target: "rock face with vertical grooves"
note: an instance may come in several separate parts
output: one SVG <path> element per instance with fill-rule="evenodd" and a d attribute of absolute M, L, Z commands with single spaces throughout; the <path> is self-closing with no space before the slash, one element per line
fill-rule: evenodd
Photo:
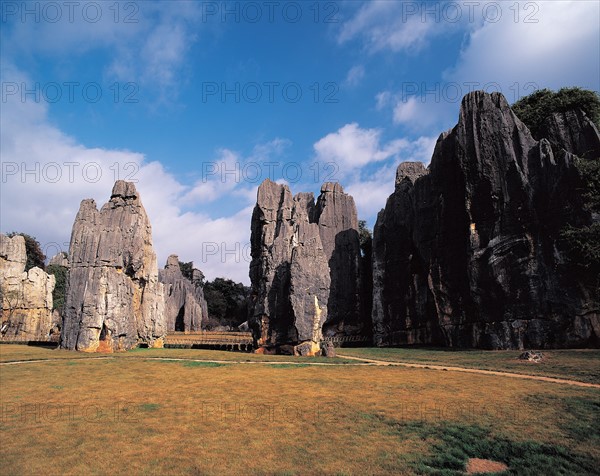
<path fill-rule="evenodd" d="M 1 290 L 0 307 L 2 311 L 0 321 L 0 332 L 3 337 L 33 340 L 47 338 L 56 323 L 54 319 L 52 294 L 55 284 L 55 277 L 46 273 L 36 266 L 25 272 L 27 259 L 25 241 L 23 236 L 17 235 L 11 238 L 0 233 L 0 286 Z"/>
<path fill-rule="evenodd" d="M 165 306 L 164 310 L 166 326 L 168 332 L 175 331 L 181 332 L 194 331 L 202 331 L 202 321 L 207 318 L 207 304 L 205 300 L 202 288 L 193 284 L 181 272 L 177 255 L 170 255 L 164 269 L 159 270 L 159 281 L 163 284 L 164 290 Z"/>
<path fill-rule="evenodd" d="M 152 242 L 151 226 L 138 193 L 133 183 L 118 180 L 113 188 L 110 200 L 99 211 L 92 199 L 83 200 L 73 226 L 69 251 L 69 275 L 61 339 L 61 348 L 90 352 L 126 350 L 139 345 L 162 346 L 165 332 L 163 285 L 159 283 L 157 261 Z"/>
<path fill-rule="evenodd" d="M 540 138 L 546 138 L 553 144 L 570 152 L 579 157 L 592 159 L 600 157 L 600 134 L 594 122 L 588 118 L 586 114 L 580 110 L 572 110 L 568 111 L 554 113 L 547 117 L 540 131 Z"/>
<path fill-rule="evenodd" d="M 253 213 L 251 229 L 251 245 L 252 261 L 250 267 L 250 276 L 252 284 L 251 311 L 250 323 L 259 351 L 292 353 L 300 355 L 315 355 L 319 353 L 322 327 L 327 318 L 327 305 L 329 297 L 330 280 L 327 260 L 320 237 L 318 224 L 313 222 L 315 206 L 313 194 L 301 193 L 293 197 L 288 187 L 273 182 L 267 179 L 259 186 L 256 205 Z"/>
<path fill-rule="evenodd" d="M 329 267 L 331 283 L 330 294 L 328 305 L 328 317 L 323 329 L 324 336 L 349 335 L 359 335 L 370 331 L 370 319 L 365 320 L 361 314 L 361 285 L 360 262 L 361 257 L 358 228 L 358 221 L 357 212 L 353 197 L 345 193 L 340 183 L 325 183 L 321 188 L 321 192 L 316 202 L 315 213 L 313 220 L 318 224 L 320 237 Z"/>
<path fill-rule="evenodd" d="M 399 165 L 395 190 L 378 216 L 374 231 L 373 254 L 373 317 L 375 340 L 378 345 L 419 344 L 500 349 L 531 347 L 540 348 L 598 346 L 600 333 L 600 311 L 597 284 L 568 271 L 558 233 L 567 221 L 576 225 L 591 224 L 591 214 L 583 209 L 577 186 L 579 179 L 572 152 L 595 149 L 599 143 L 587 125 L 580 131 L 576 123 L 556 117 L 549 119 L 552 143 L 561 145 L 554 148 L 547 139 L 535 140 L 528 129 L 514 114 L 502 94 L 473 92 L 463 98 L 458 124 L 439 138 L 428 170 L 416 163 Z"/>

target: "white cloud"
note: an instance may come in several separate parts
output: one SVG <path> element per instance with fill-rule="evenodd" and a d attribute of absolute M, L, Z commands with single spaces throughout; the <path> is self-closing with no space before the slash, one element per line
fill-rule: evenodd
<path fill-rule="evenodd" d="M 501 90 L 511 103 L 520 96 L 531 93 L 533 87 L 557 89 L 564 86 L 578 86 L 598 90 L 600 86 L 600 49 L 599 32 L 600 3 L 592 1 L 545 1 L 541 2 L 517 2 L 520 8 L 517 22 L 514 7 L 504 8 L 501 20 L 495 23 L 489 22 L 478 26 L 471 31 L 455 67 L 445 73 L 445 79 L 449 82 L 454 82 L 468 92 L 467 82 L 479 83 L 479 89 L 489 83 L 490 89 Z M 490 83 L 497 83 L 496 88 Z"/>
<path fill-rule="evenodd" d="M 337 38 L 339 44 L 343 44 L 356 39 L 360 40 L 368 51 L 373 52 L 388 50 L 395 52 L 408 51 L 416 52 L 425 46 L 430 38 L 443 32 L 454 24 L 448 22 L 432 21 L 423 21 L 421 2 L 411 2 L 380 0 L 375 0 L 363 4 L 352 17 L 342 25 Z"/>
<path fill-rule="evenodd" d="M 400 124 L 413 131 L 417 131 L 420 133 L 428 133 L 443 130 L 453 126 L 457 118 L 460 99 L 448 101 L 442 97 L 433 95 L 421 95 L 417 96 L 410 96 L 403 98 L 397 95 L 394 99 L 393 114 L 393 120 L 395 124 Z"/>
<path fill-rule="evenodd" d="M 222 275 L 248 284 L 249 251 L 250 221 L 252 205 L 256 196 L 256 189 L 253 185 L 231 190 L 238 197 L 236 210 L 230 215 L 213 218 L 201 208 L 194 211 L 183 211 L 190 188 L 181 183 L 158 162 L 149 161 L 141 154 L 132 151 L 96 148 L 87 148 L 49 123 L 46 103 L 23 102 L 18 98 L 10 97 L 3 103 L 0 118 L 0 146 L 2 177 L 0 196 L 0 228 L 1 232 L 22 231 L 37 237 L 48 255 L 67 250 L 72 225 L 81 200 L 94 197 L 99 207 L 107 201 L 115 179 L 128 177 L 135 180 L 153 228 L 153 238 L 160 266 L 164 266 L 167 256 L 172 253 L 178 254 L 182 260 L 195 262 L 209 279 Z M 2 81 L 28 81 L 22 73 L 6 65 L 2 69 Z"/>
<path fill-rule="evenodd" d="M 367 179 L 355 181 L 351 183 L 345 188 L 345 192 L 353 196 L 357 207 L 358 216 L 362 219 L 365 219 L 373 227 L 377 214 L 385 205 L 387 199 L 394 190 L 395 176 L 395 165 L 385 165 Z"/>
<path fill-rule="evenodd" d="M 437 138 L 424 136 L 411 141 L 404 141 L 400 152 L 391 163 L 384 164 L 365 178 L 357 178 L 346 187 L 345 191 L 354 197 L 359 215 L 362 219 L 366 219 L 373 224 L 380 209 L 384 207 L 388 196 L 394 191 L 395 175 L 396 169 L 400 163 L 408 161 L 418 161 L 428 165 L 431 159 Z"/>
<path fill-rule="evenodd" d="M 355 87 L 361 83 L 365 76 L 365 70 L 364 66 L 360 65 L 354 65 L 348 72 L 345 81 L 346 84 L 351 87 Z"/>
<path fill-rule="evenodd" d="M 288 139 L 277 138 L 271 141 L 254 146 L 251 154 L 245 157 L 234 151 L 225 148 L 218 151 L 218 155 L 215 160 L 201 162 L 201 177 L 185 195 L 182 200 L 186 205 L 199 204 L 213 202 L 226 196 L 234 195 L 245 201 L 252 197 L 251 201 L 255 201 L 257 185 L 267 177 L 272 178 L 269 172 L 274 169 L 282 171 L 282 162 L 277 160 L 291 143 Z M 264 164 L 272 164 L 270 169 Z"/>
<path fill-rule="evenodd" d="M 182 81 L 186 56 L 192 44 L 196 41 L 201 8 L 194 2 L 137 2 L 105 3 L 101 2 L 75 3 L 69 7 L 68 2 L 51 2 L 56 6 L 49 10 L 42 2 L 32 2 L 28 8 L 39 8 L 39 22 L 31 15 L 27 21 L 20 21 L 20 16 L 9 15 L 3 25 L 3 30 L 1 35 L 3 55 L 13 62 L 32 57 L 37 54 L 59 60 L 64 67 L 56 73 L 61 81 L 71 81 L 80 77 L 80 73 L 71 69 L 68 62 L 61 60 L 75 56 L 106 54 L 110 59 L 97 81 L 116 81 L 137 83 L 140 89 L 154 93 L 160 102 L 176 99 L 178 89 L 176 85 Z M 45 21 L 43 16 L 54 17 L 56 9 L 61 15 L 57 22 Z M 85 17 L 95 19 L 97 10 L 99 15 L 98 21 L 86 21 Z M 72 11 L 72 21 L 68 20 L 70 7 Z"/>
<path fill-rule="evenodd" d="M 413 96 L 404 101 L 398 101 L 394 109 L 393 116 L 394 122 L 399 123 L 407 123 L 414 120 L 417 113 L 417 98 Z"/>
<path fill-rule="evenodd" d="M 386 160 L 399 152 L 405 141 L 401 140 L 395 140 L 381 145 L 381 129 L 361 129 L 357 123 L 351 123 L 345 125 L 336 132 L 327 135 L 313 145 L 317 158 L 324 162 L 334 162 L 338 164 L 343 172 L 348 172 L 352 169 L 362 167 L 370 163 Z"/>
<path fill-rule="evenodd" d="M 334 162 L 339 166 L 337 178 L 342 179 L 345 191 L 354 197 L 360 217 L 374 223 L 376 213 L 384 206 L 387 198 L 394 191 L 395 171 L 400 162 L 411 161 L 418 161 L 429 164 L 438 137 L 422 136 L 410 141 L 404 138 L 382 143 L 381 139 L 382 131 L 378 129 L 361 129 L 356 122 L 344 126 L 337 131 L 327 135 L 314 144 L 317 159 L 324 162 Z"/>
<path fill-rule="evenodd" d="M 390 103 L 392 96 L 392 95 L 390 91 L 383 91 L 378 93 L 375 97 L 376 101 L 376 108 L 377 110 L 381 110 L 388 106 Z"/>

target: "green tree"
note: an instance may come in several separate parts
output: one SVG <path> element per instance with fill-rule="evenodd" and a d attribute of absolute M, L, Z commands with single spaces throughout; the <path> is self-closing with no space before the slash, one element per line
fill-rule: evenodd
<path fill-rule="evenodd" d="M 596 276 L 600 279 L 600 223 L 597 218 L 590 225 L 576 226 L 568 225 L 563 228 L 560 235 L 566 247 L 570 262 L 577 267 Z M 584 201 L 584 207 L 593 216 L 600 217 L 600 157 L 595 160 L 576 158 L 575 163 L 580 173 L 581 180 L 580 191 Z"/>
<path fill-rule="evenodd" d="M 55 276 L 56 283 L 53 292 L 53 309 L 58 309 L 60 312 L 63 309 L 65 301 L 66 286 L 67 280 L 67 275 L 68 271 L 66 267 L 57 265 L 49 265 L 46 270 L 47 273 Z"/>
<path fill-rule="evenodd" d="M 540 140 L 544 122 L 547 117 L 553 113 L 581 109 L 600 129 L 600 96 L 596 92 L 582 89 L 577 87 L 563 88 L 556 92 L 546 89 L 539 90 L 529 95 L 518 100 L 512 107 L 513 111 L 528 127 L 536 140 Z"/>
<path fill-rule="evenodd" d="M 220 325 L 233 327 L 237 327 L 242 323 L 247 320 L 248 304 L 248 298 L 250 293 L 250 289 L 241 283 L 236 283 L 230 279 L 220 278 L 216 278 L 211 282 L 206 282 L 203 288 L 205 298 L 207 302 L 209 317 L 218 321 Z"/>
<path fill-rule="evenodd" d="M 196 287 L 204 285 L 205 275 L 198 269 L 194 268 L 193 262 L 183 262 L 179 261 L 179 266 L 183 276 L 196 286 Z"/>
<path fill-rule="evenodd" d="M 366 320 L 370 319 L 372 307 L 373 275 L 372 262 L 372 251 L 373 243 L 372 232 L 367 226 L 365 220 L 359 220 L 359 238 L 361 253 L 360 265 L 361 287 L 361 312 Z"/>
<path fill-rule="evenodd" d="M 368 228 L 365 220 L 359 220 L 359 239 L 361 251 L 362 256 L 370 256 L 371 252 L 372 244 L 372 231 Z"/>
<path fill-rule="evenodd" d="M 539 140 L 546 118 L 553 113 L 580 109 L 600 127 L 600 96 L 595 92 L 576 88 L 563 88 L 556 92 L 546 89 L 540 90 L 517 101 L 512 108 L 515 113 L 530 129 L 534 137 Z M 587 224 L 574 226 L 568 223 L 563 227 L 560 233 L 560 239 L 571 265 L 584 272 L 589 272 L 593 276 L 597 276 L 600 271 L 600 223 L 593 219 Z M 585 158 L 576 158 L 574 163 L 579 173 L 579 182 L 577 187 L 582 198 L 584 209 L 589 213 L 591 217 L 600 216 L 600 157 L 589 157 Z"/>
<path fill-rule="evenodd" d="M 191 283 L 193 280 L 193 262 L 183 262 L 179 261 L 179 266 L 182 273 L 185 278 L 187 278 Z"/>
<path fill-rule="evenodd" d="M 25 233 L 17 232 L 12 232 L 7 234 L 8 237 L 13 237 L 19 235 L 23 236 L 25 240 L 25 243 L 27 259 L 25 271 L 29 271 L 32 267 L 38 267 L 43 270 L 45 269 L 45 261 L 46 257 L 41 249 L 40 243 L 33 237 Z"/>

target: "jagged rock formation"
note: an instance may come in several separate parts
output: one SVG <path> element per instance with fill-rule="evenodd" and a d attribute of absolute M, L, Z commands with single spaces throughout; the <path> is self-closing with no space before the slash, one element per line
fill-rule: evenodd
<path fill-rule="evenodd" d="M 159 270 L 159 281 L 164 285 L 164 297 L 165 301 L 164 312 L 167 331 L 176 331 L 180 332 L 189 331 L 201 331 L 202 321 L 208 316 L 207 307 L 202 288 L 193 284 L 188 279 L 184 277 L 181 271 L 177 255 L 170 255 L 164 269 Z"/>
<path fill-rule="evenodd" d="M 331 283 L 328 305 L 328 317 L 323 328 L 324 336 L 345 335 L 357 335 L 366 331 L 369 327 L 361 314 L 361 283 L 360 262 L 361 256 L 358 229 L 358 220 L 356 208 L 353 197 L 345 193 L 340 183 L 325 183 L 321 189 L 321 193 L 317 200 L 312 221 L 318 223 L 320 237 L 329 267 Z"/>
<path fill-rule="evenodd" d="M 256 206 L 252 218 L 250 279 L 252 283 L 252 295 L 250 324 L 260 351 L 278 351 L 303 355 L 314 355 L 319 353 L 322 327 L 327 318 L 327 304 L 329 297 L 330 280 L 327 259 L 321 241 L 318 225 L 310 220 L 314 215 L 315 206 L 313 194 L 301 193 L 293 197 L 288 187 L 273 182 L 267 179 L 259 186 Z"/>
<path fill-rule="evenodd" d="M 252 260 L 250 273 L 253 289 L 250 324 L 254 330 L 258 345 L 262 347 L 290 351 L 315 354 L 320 352 L 318 344 L 323 336 L 371 335 L 370 311 L 366 318 L 361 307 L 361 258 L 356 207 L 353 199 L 338 183 L 325 183 L 315 204 L 313 193 L 300 193 L 293 197 L 287 187 L 267 180 L 260 186 L 252 221 Z M 298 343 L 311 341 L 309 352 Z"/>
<path fill-rule="evenodd" d="M 578 172 L 574 165 L 573 151 L 594 150 L 600 142 L 587 125 L 582 129 L 566 115 L 549 118 L 551 141 L 571 151 L 552 147 L 547 139 L 536 141 L 527 128 L 513 113 L 502 94 L 475 92 L 463 98 L 458 125 L 438 138 L 429 170 L 416 163 L 404 163 L 398 169 L 395 190 L 378 216 L 373 240 L 373 319 L 375 339 L 378 345 L 415 344 L 492 348 L 543 348 L 598 345 L 600 333 L 599 294 L 597 284 L 570 272 L 561 253 L 559 232 L 568 219 L 573 224 L 591 224 L 591 215 L 583 209 L 578 189 Z M 580 141 L 583 133 L 587 142 Z"/>
<path fill-rule="evenodd" d="M 11 238 L 0 233 L 0 280 L 1 296 L 0 301 L 2 312 L 0 320 L 0 334 L 5 337 L 15 337 L 33 340 L 47 338 L 56 323 L 54 319 L 52 294 L 55 284 L 55 278 L 37 267 L 32 268 L 25 273 L 27 257 L 24 236 L 17 235 Z"/>
<path fill-rule="evenodd" d="M 60 252 L 51 258 L 48 263 L 48 266 L 57 266 L 68 267 L 68 258 L 67 253 L 63 252 Z"/>
<path fill-rule="evenodd" d="M 559 113 L 553 113 L 546 119 L 540 131 L 540 137 L 537 139 L 547 138 L 551 143 L 576 155 L 583 158 L 596 158 L 600 157 L 600 134 L 594 122 L 581 110 L 572 110 Z"/>
<path fill-rule="evenodd" d="M 141 344 L 151 346 L 161 346 L 165 332 L 163 286 L 158 281 L 157 259 L 152 245 L 151 226 L 133 182 L 117 181 L 113 188 L 110 200 L 98 211 L 94 200 L 88 199 L 82 201 L 73 226 L 69 251 L 69 275 L 60 347 L 88 352 L 126 350 Z"/>

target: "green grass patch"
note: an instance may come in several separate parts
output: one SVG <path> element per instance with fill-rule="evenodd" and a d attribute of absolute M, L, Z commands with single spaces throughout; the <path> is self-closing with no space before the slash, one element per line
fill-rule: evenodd
<path fill-rule="evenodd" d="M 140 410 L 141 410 L 145 412 L 152 412 L 157 410 L 160 408 L 160 404 L 154 403 L 145 403 L 140 405 Z"/>
<path fill-rule="evenodd" d="M 567 379 L 600 384 L 600 350 L 594 349 L 562 350 L 542 350 L 545 359 L 538 363 L 519 360 L 520 350 L 497 351 L 420 347 L 384 348 L 368 347 L 370 348 L 344 348 L 338 349 L 338 354 L 362 358 L 396 362 L 401 362 L 451 366 L 525 374 Z"/>
<path fill-rule="evenodd" d="M 206 362 L 200 361 L 189 361 L 187 362 L 183 362 L 183 366 L 186 367 L 222 367 L 228 365 L 223 363 L 204 361 Z"/>
<path fill-rule="evenodd" d="M 413 458 L 412 465 L 417 474 L 443 476 L 463 476 L 467 462 L 471 458 L 487 459 L 504 463 L 509 467 L 508 471 L 498 474 L 516 474 L 525 476 L 552 475 L 580 475 L 593 474 L 600 463 L 600 459 L 557 445 L 552 445 L 530 440 L 518 440 L 502 435 L 495 435 L 493 429 L 477 425 L 443 422 L 433 424 L 419 421 L 399 422 L 383 418 L 378 415 L 372 415 L 368 420 L 379 419 L 386 425 L 401 439 L 420 439 L 430 442 L 429 455 Z"/>
<path fill-rule="evenodd" d="M 286 363 L 282 363 L 280 364 L 269 364 L 270 369 L 271 368 L 277 368 L 282 369 L 282 368 L 286 369 L 295 368 L 303 368 L 311 366 L 308 364 L 300 364 Z"/>

